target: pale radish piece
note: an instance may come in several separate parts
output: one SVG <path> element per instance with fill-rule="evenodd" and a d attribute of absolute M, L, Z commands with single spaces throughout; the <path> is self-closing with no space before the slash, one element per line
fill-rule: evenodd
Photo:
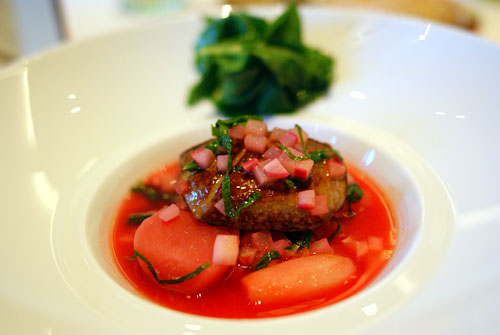
<path fill-rule="evenodd" d="M 160 168 L 148 176 L 145 182 L 146 185 L 154 187 L 166 193 L 172 193 L 175 191 L 174 186 L 175 183 L 179 177 L 180 173 L 180 163 L 168 165 Z"/>
<path fill-rule="evenodd" d="M 283 151 L 279 148 L 276 146 L 273 145 L 269 147 L 263 155 L 262 157 L 265 159 L 271 159 L 279 157 Z"/>
<path fill-rule="evenodd" d="M 192 159 L 197 163 L 199 167 L 203 169 L 207 169 L 212 163 L 215 159 L 215 155 L 214 154 L 210 149 L 206 148 L 198 150 L 197 150 L 191 154 Z"/>
<path fill-rule="evenodd" d="M 265 152 L 267 144 L 267 139 L 265 136 L 250 134 L 249 134 L 245 136 L 244 143 L 246 149 L 253 152 L 259 153 L 261 154 Z"/>
<path fill-rule="evenodd" d="M 281 163 L 290 174 L 293 175 L 297 161 L 296 161 L 292 159 L 284 152 L 282 152 L 278 157 Z"/>
<path fill-rule="evenodd" d="M 310 159 L 306 159 L 308 160 L 300 161 L 296 161 L 295 164 L 293 172 L 293 176 L 298 178 L 307 179 L 309 176 L 314 164 L 314 161 Z"/>
<path fill-rule="evenodd" d="M 250 266 L 254 261 L 257 254 L 257 249 L 256 249 L 251 246 L 247 245 L 244 245 L 240 247 L 240 253 L 239 251 L 238 261 L 241 265 L 246 266 Z"/>
<path fill-rule="evenodd" d="M 272 159 L 269 163 L 265 165 L 263 169 L 265 174 L 269 177 L 274 178 L 285 178 L 289 175 L 288 171 L 284 168 L 280 161 L 276 158 Z"/>
<path fill-rule="evenodd" d="M 250 233 L 250 245 L 259 251 L 265 251 L 269 250 L 270 247 L 273 242 L 272 237 L 272 236 L 269 230 L 264 230 L 266 231 L 261 231 Z"/>
<path fill-rule="evenodd" d="M 319 216 L 328 213 L 329 209 L 328 211 L 327 195 L 316 195 L 315 198 L 315 208 L 310 210 L 310 214 L 314 216 Z"/>
<path fill-rule="evenodd" d="M 219 172 L 225 172 L 227 169 L 228 155 L 220 155 L 218 156 L 217 157 L 217 168 Z"/>
<path fill-rule="evenodd" d="M 166 224 L 156 214 L 144 220 L 135 233 L 134 242 L 134 249 L 148 260 L 160 280 L 172 280 L 189 274 L 206 264 L 210 264 L 194 277 L 178 284 L 164 285 L 157 283 L 146 263 L 142 258 L 138 259 L 139 265 L 145 274 L 161 287 L 182 292 L 195 292 L 211 286 L 224 277 L 229 266 L 211 264 L 215 239 L 217 235 L 239 235 L 239 231 L 233 228 L 218 226 L 213 226 L 197 221 L 190 212 L 182 211 L 178 217 Z"/>
<path fill-rule="evenodd" d="M 257 158 L 253 158 L 245 162 L 242 162 L 241 165 L 245 171 L 250 172 L 252 172 L 253 168 L 259 164 L 259 160 Z"/>
<path fill-rule="evenodd" d="M 306 190 L 297 193 L 298 203 L 298 208 L 305 209 L 314 209 L 315 207 L 315 194 L 314 190 Z"/>
<path fill-rule="evenodd" d="M 296 149 L 291 147 L 287 147 L 293 155 L 299 157 L 303 157 L 304 155 L 304 154 L 301 149 L 299 150 Z"/>
<path fill-rule="evenodd" d="M 307 143 L 309 137 L 306 131 L 305 132 L 303 128 L 302 130 L 302 137 L 305 145 Z M 300 138 L 299 136 L 299 132 L 297 126 L 290 131 L 292 132 L 296 135 L 298 139 L 298 143 L 301 144 Z"/>
<path fill-rule="evenodd" d="M 288 131 L 284 133 L 279 137 L 279 142 L 284 146 L 290 147 L 294 147 L 298 140 L 298 136 L 296 135 L 292 132 L 290 131 Z"/>
<path fill-rule="evenodd" d="M 233 139 L 240 139 L 240 140 L 244 139 L 244 138 L 246 134 L 245 127 L 244 127 L 240 125 L 236 125 L 228 130 L 228 132 L 229 136 Z"/>
<path fill-rule="evenodd" d="M 166 223 L 175 219 L 180 216 L 180 211 L 179 207 L 175 204 L 171 204 L 170 206 L 165 206 L 158 211 L 158 215 L 161 221 Z"/>
<path fill-rule="evenodd" d="M 254 167 L 253 172 L 255 178 L 259 186 L 265 186 L 276 181 L 276 178 L 268 177 L 264 171 L 264 167 L 268 162 L 269 164 L 269 160 L 265 160 L 267 161 L 258 162 L 260 163 L 258 165 Z"/>
<path fill-rule="evenodd" d="M 228 265 L 235 266 L 238 258 L 239 250 L 239 243 L 237 235 L 217 235 L 214 243 L 212 260 L 213 264 Z"/>
<path fill-rule="evenodd" d="M 327 238 L 322 239 L 311 242 L 310 247 L 309 249 L 311 254 L 333 254 L 333 250 L 329 243 Z"/>
<path fill-rule="evenodd" d="M 214 206 L 217 210 L 224 215 L 226 215 L 225 210 L 223 199 L 220 199 L 220 200 L 216 202 Z"/>
<path fill-rule="evenodd" d="M 286 130 L 279 128 L 274 128 L 271 132 L 269 136 L 269 141 L 272 142 L 278 142 L 280 137 L 283 133 L 287 132 Z"/>
<path fill-rule="evenodd" d="M 293 255 L 292 254 L 289 250 L 284 249 L 287 247 L 291 245 L 292 244 L 289 240 L 285 238 L 286 239 L 280 239 L 276 241 L 272 242 L 272 243 L 269 249 L 274 250 L 278 252 L 282 258 L 287 258 Z"/>
<path fill-rule="evenodd" d="M 317 299 L 325 296 L 329 292 L 341 287 L 355 271 L 355 266 L 350 259 L 338 255 L 326 254 L 321 254 L 304 257 L 295 258 L 261 270 L 252 273 L 244 277 L 241 281 L 248 295 L 250 302 L 266 306 L 282 306 L 289 305 L 312 299 Z"/>
<path fill-rule="evenodd" d="M 253 120 L 249 119 L 251 120 L 248 120 L 244 128 L 245 128 L 245 133 L 248 134 L 246 135 L 251 134 L 259 136 L 267 136 L 267 124 L 263 121 Z"/>
<path fill-rule="evenodd" d="M 301 143 L 299 142 L 297 143 L 292 147 L 296 150 L 302 153 L 303 153 L 303 148 Z"/>
<path fill-rule="evenodd" d="M 346 172 L 346 168 L 345 165 L 339 162 L 330 159 L 326 161 L 329 175 L 332 178 L 339 178 L 344 176 Z"/>
<path fill-rule="evenodd" d="M 187 190 L 188 189 L 188 185 L 186 181 L 182 179 L 179 179 L 179 180 L 175 182 L 174 187 L 176 193 L 180 195 L 184 194 Z"/>

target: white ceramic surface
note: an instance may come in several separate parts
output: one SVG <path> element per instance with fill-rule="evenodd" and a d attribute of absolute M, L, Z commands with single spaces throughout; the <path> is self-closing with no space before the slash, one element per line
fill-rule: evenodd
<path fill-rule="evenodd" d="M 496 304 L 500 297 L 500 268 L 495 256 L 500 255 L 500 203 L 497 146 L 500 141 L 500 94 L 500 48 L 466 34 L 428 23 L 347 11 L 342 12 L 304 8 L 305 40 L 336 56 L 336 82 L 327 96 L 292 117 L 269 119 L 276 124 L 303 122 L 309 131 L 326 140 L 334 141 L 350 160 L 379 179 L 388 192 L 405 204 L 399 213 L 411 223 L 403 235 L 398 257 L 388 272 L 364 292 L 330 308 L 291 317 L 257 321 L 230 321 L 201 318 L 170 311 L 139 298 L 115 271 L 107 253 L 107 223 L 116 201 L 131 181 L 148 171 L 148 164 L 162 161 L 156 154 L 165 150 L 165 160 L 172 156 L 172 141 L 187 144 L 203 134 L 196 131 L 218 117 L 208 103 L 189 109 L 185 104 L 187 90 L 196 79 L 192 64 L 192 47 L 201 28 L 200 13 L 185 13 L 165 22 L 69 45 L 13 65 L 0 73 L 0 150 L 3 159 L 0 165 L 1 204 L 0 251 L 4 257 L 0 280 L 0 334 L 62 334 L 157 333 L 165 334 L 294 333 L 314 332 L 327 334 L 337 331 L 361 333 L 499 333 Z M 259 11 L 277 15 L 280 8 L 270 7 Z"/>

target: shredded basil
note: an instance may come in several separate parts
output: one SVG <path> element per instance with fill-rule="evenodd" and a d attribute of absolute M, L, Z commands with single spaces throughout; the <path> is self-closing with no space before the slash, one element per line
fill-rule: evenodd
<path fill-rule="evenodd" d="M 305 143 L 303 139 L 302 130 L 302 129 L 297 123 L 295 126 L 298 130 L 299 138 L 305 155 L 305 159 L 312 159 L 314 163 L 319 162 L 332 157 L 331 154 L 335 155 L 341 162 L 343 160 L 339 152 L 333 149 L 321 150 L 310 153 L 307 152 Z M 290 156 L 289 152 L 286 154 Z M 295 158 L 289 157 L 293 159 Z M 300 160 L 304 160 L 304 159 L 300 159 Z"/>
<path fill-rule="evenodd" d="M 330 237 L 328 237 L 328 241 L 330 241 L 334 239 L 338 234 L 340 232 L 341 226 L 339 220 L 335 218 L 332 219 L 337 223 L 337 226 L 335 231 L 334 231 Z"/>
<path fill-rule="evenodd" d="M 210 266 L 210 263 L 206 263 L 200 266 L 193 271 L 185 275 L 171 279 L 160 279 L 158 274 L 149 260 L 144 256 L 135 250 L 134 251 L 134 257 L 137 257 L 146 263 L 148 269 L 151 273 L 157 282 L 162 285 L 167 285 L 178 284 L 184 282 L 193 278 L 200 274 L 201 272 Z"/>
<path fill-rule="evenodd" d="M 234 172 L 238 171 L 239 172 L 243 172 L 244 170 L 242 166 L 235 166 L 233 167 L 232 168 L 232 172 Z"/>
<path fill-rule="evenodd" d="M 294 190 L 298 189 L 297 188 L 297 186 L 294 181 L 288 178 L 287 179 L 286 177 L 285 182 L 288 186 Z"/>
<path fill-rule="evenodd" d="M 299 161 L 303 161 L 309 159 L 307 156 L 296 156 L 285 146 L 284 146 L 280 143 L 278 143 L 278 145 L 292 160 Z"/>
<path fill-rule="evenodd" d="M 249 196 L 235 212 L 234 215 L 237 218 L 241 210 L 250 206 L 254 203 L 259 199 L 260 199 L 261 195 L 259 192 L 255 192 Z"/>
<path fill-rule="evenodd" d="M 194 160 L 184 165 L 183 170 L 185 171 L 194 172 L 198 170 L 199 168 L 198 164 L 194 161 Z"/>
<path fill-rule="evenodd" d="M 139 213 L 134 213 L 129 215 L 128 219 L 128 223 L 133 224 L 137 224 L 137 225 L 141 224 L 144 220 L 150 217 L 155 213 L 153 212 L 137 212 Z"/>
<path fill-rule="evenodd" d="M 271 261 L 273 260 L 280 259 L 281 257 L 279 253 L 277 251 L 273 250 L 274 251 L 269 251 L 265 253 L 263 257 L 259 260 L 255 268 L 256 271 L 260 270 L 268 266 Z"/>
<path fill-rule="evenodd" d="M 294 126 L 296 127 L 298 131 L 299 137 L 303 150 L 303 151 L 307 156 L 307 152 L 305 143 L 303 139 L 302 130 L 302 128 L 297 124 Z"/>
<path fill-rule="evenodd" d="M 217 151 L 219 147 L 217 140 L 212 140 L 214 141 L 209 142 L 205 147 L 212 151 L 215 154 Z"/>
<path fill-rule="evenodd" d="M 357 183 L 354 183 L 347 186 L 346 195 L 347 208 L 349 216 L 354 216 L 355 214 L 351 208 L 351 204 L 360 201 L 361 199 L 364 195 L 364 193 Z"/>
<path fill-rule="evenodd" d="M 286 247 L 285 248 L 285 249 L 290 251 L 293 253 L 302 248 L 307 247 L 309 250 L 311 241 L 313 235 L 312 231 L 308 230 L 305 231 L 299 233 L 301 233 L 301 239 L 298 240 L 291 245 Z M 290 237 L 293 241 L 293 233 L 289 233 L 288 237 Z"/>
<path fill-rule="evenodd" d="M 136 193 L 140 193 L 144 195 L 150 199 L 155 201 L 160 199 L 161 195 L 161 194 L 157 192 L 154 188 L 147 186 L 142 182 L 131 188 L 131 192 Z"/>

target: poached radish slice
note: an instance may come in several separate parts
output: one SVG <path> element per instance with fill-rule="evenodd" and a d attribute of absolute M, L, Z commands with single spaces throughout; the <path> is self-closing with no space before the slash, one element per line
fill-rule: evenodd
<path fill-rule="evenodd" d="M 298 203 L 298 208 L 305 209 L 314 209 L 316 205 L 315 200 L 315 191 L 313 190 L 306 190 L 297 193 Z"/>
<path fill-rule="evenodd" d="M 251 134 L 247 134 L 244 140 L 244 142 L 245 148 L 250 151 L 262 154 L 265 152 L 267 144 L 267 138 L 264 136 Z"/>
<path fill-rule="evenodd" d="M 253 168 L 259 164 L 259 160 L 257 158 L 253 158 L 245 162 L 242 162 L 241 165 L 245 171 L 250 172 L 252 172 Z"/>
<path fill-rule="evenodd" d="M 239 139 L 241 140 L 245 138 L 246 132 L 244 127 L 240 125 L 236 125 L 228 130 L 228 133 L 231 138 L 235 139 Z"/>
<path fill-rule="evenodd" d="M 355 271 L 355 266 L 350 259 L 338 255 L 330 254 L 319 254 L 310 256 L 295 258 L 261 270 L 252 273 L 242 278 L 242 283 L 248 295 L 249 300 L 253 303 L 258 303 L 268 306 L 282 306 L 301 302 L 307 300 L 320 298 L 333 291 L 343 286 L 344 284 Z"/>
<path fill-rule="evenodd" d="M 212 263 L 213 252 L 215 240 L 218 235 L 232 235 L 239 236 L 239 231 L 233 228 L 218 226 L 213 226 L 197 221 L 190 212 L 180 211 L 179 216 L 166 224 L 156 214 L 144 220 L 137 230 L 134 239 L 134 249 L 149 261 L 161 280 L 173 279 L 187 275 L 207 263 Z M 167 285 L 159 285 L 177 291 L 187 293 L 199 291 L 208 288 L 224 277 L 228 266 L 224 265 L 211 264 L 196 276 L 179 284 Z M 156 282 L 153 275 L 143 260 L 138 258 L 139 265 L 146 275 Z"/>
<path fill-rule="evenodd" d="M 263 169 L 265 174 L 269 177 L 274 178 L 285 178 L 290 175 L 289 174 L 287 170 L 285 168 L 277 158 L 272 159 L 269 163 L 265 165 Z"/>
<path fill-rule="evenodd" d="M 166 222 L 172 221 L 180 215 L 180 211 L 179 207 L 175 204 L 173 204 L 169 206 L 164 206 L 163 208 L 158 211 L 158 215 L 161 221 Z"/>
<path fill-rule="evenodd" d="M 212 163 L 215 159 L 215 155 L 214 154 L 210 149 L 206 148 L 199 150 L 197 150 L 191 154 L 191 158 L 197 163 L 199 167 L 203 169 L 207 169 Z"/>
<path fill-rule="evenodd" d="M 212 260 L 213 264 L 226 265 L 235 266 L 237 261 L 239 252 L 239 243 L 237 235 L 217 235 L 214 244 Z"/>
<path fill-rule="evenodd" d="M 217 167 L 219 172 L 225 172 L 227 169 L 228 155 L 220 155 L 218 156 L 217 157 Z"/>
<path fill-rule="evenodd" d="M 254 120 L 250 119 L 251 120 L 248 120 L 244 128 L 245 128 L 246 135 L 251 134 L 259 136 L 266 136 L 267 134 L 267 124 L 263 121 Z"/>
<path fill-rule="evenodd" d="M 310 214 L 314 216 L 319 216 L 328 213 L 329 209 L 328 211 L 327 195 L 316 195 L 315 198 L 315 208 L 310 210 Z"/>

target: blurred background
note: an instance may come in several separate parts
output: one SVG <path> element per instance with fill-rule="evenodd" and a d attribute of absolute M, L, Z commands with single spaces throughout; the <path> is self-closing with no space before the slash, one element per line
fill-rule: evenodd
<path fill-rule="evenodd" d="M 145 0 L 0 0 L 0 67 L 19 58 L 29 56 L 65 42 L 83 39 L 140 24 L 147 21 L 162 19 L 177 12 L 194 8 L 201 9 L 215 5 L 225 5 L 235 9 L 254 4 L 276 3 L 280 1 L 262 0 Z M 480 36 L 500 45 L 500 0 L 300 0 L 296 2 L 314 5 L 320 5 L 344 8 L 353 8 L 387 12 L 416 17 L 453 26 L 468 33 Z"/>

